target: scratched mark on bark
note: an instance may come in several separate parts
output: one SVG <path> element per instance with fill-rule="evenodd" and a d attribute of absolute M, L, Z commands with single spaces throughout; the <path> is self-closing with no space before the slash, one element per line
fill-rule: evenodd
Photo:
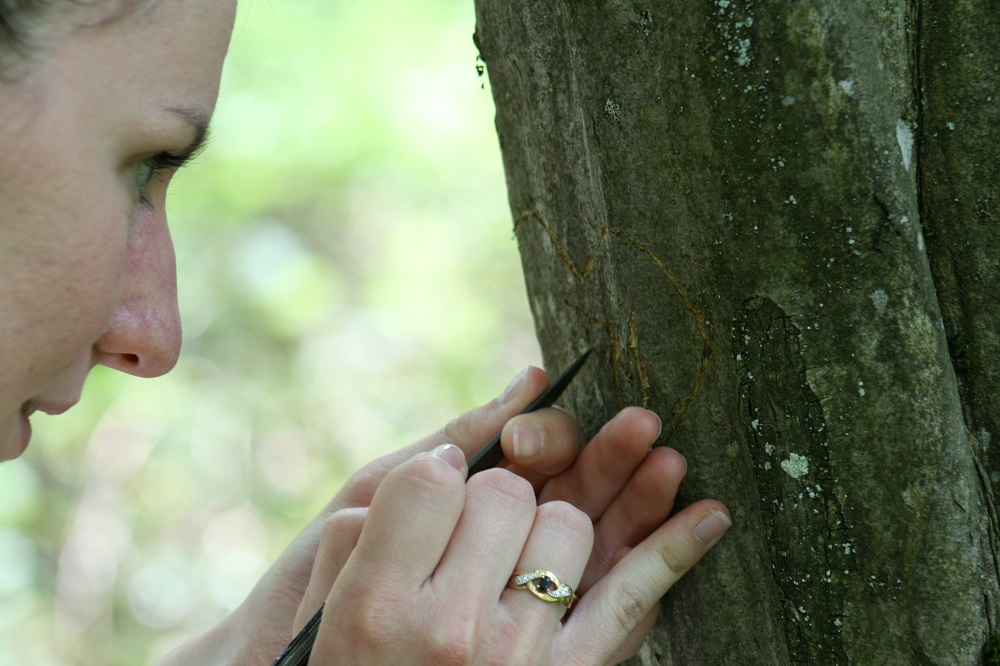
<path fill-rule="evenodd" d="M 694 405 L 700 393 L 707 375 L 712 348 L 711 338 L 703 312 L 700 308 L 688 295 L 673 271 L 647 246 L 619 231 L 612 232 L 637 250 L 647 255 L 667 278 L 687 310 L 691 313 L 702 341 L 702 351 L 698 369 L 691 388 L 687 396 L 674 416 L 671 430 L 666 439 L 668 441 L 677 428 L 684 417 Z"/>
<path fill-rule="evenodd" d="M 645 364 L 641 360 L 639 353 L 637 314 L 635 310 L 632 310 L 629 322 L 629 326 L 628 345 L 634 356 L 643 399 L 643 407 L 648 408 L 650 401 L 650 384 Z"/>
<path fill-rule="evenodd" d="M 668 443 L 689 411 L 697 401 L 707 376 L 712 348 L 712 342 L 702 309 L 689 296 L 674 272 L 650 247 L 619 230 L 611 231 L 606 227 L 602 227 L 599 239 L 603 239 L 610 234 L 648 257 L 666 278 L 677 295 L 694 320 L 702 345 L 702 349 L 697 371 L 686 396 L 668 422 L 669 427 L 665 429 L 663 438 L 664 444 Z M 565 304 L 596 325 L 603 329 L 608 339 L 613 372 L 613 379 L 618 408 L 624 407 L 625 400 L 617 369 L 620 368 L 625 380 L 630 384 L 638 380 L 644 407 L 648 407 L 651 401 L 651 385 L 646 365 L 642 360 L 639 342 L 638 319 L 636 311 L 632 309 L 627 325 L 625 347 L 620 343 L 614 327 L 610 322 L 590 314 L 578 305 L 566 300 Z M 516 235 L 525 220 L 536 220 L 549 238 L 556 252 L 566 267 L 575 278 L 578 284 L 583 285 L 596 264 L 595 256 L 591 252 L 584 262 L 583 269 L 579 268 L 552 227 L 540 213 L 533 209 L 525 209 L 517 217 L 513 226 Z M 637 370 L 633 373 L 629 359 L 630 354 Z"/>
<path fill-rule="evenodd" d="M 586 312 L 578 305 L 567 300 L 566 305 L 604 330 L 608 338 L 612 365 L 619 367 L 627 382 L 632 383 L 635 377 L 619 342 L 613 326 L 608 322 Z M 642 403 L 644 408 L 648 408 L 651 401 L 650 390 L 650 384 L 645 365 L 641 360 L 639 353 L 637 322 L 637 313 L 633 310 L 630 315 L 628 337 L 626 343 L 634 358 L 637 370 L 636 372 L 642 392 Z M 618 373 L 614 372 L 613 377 L 616 399 L 619 409 L 624 406 L 624 395 L 618 377 Z"/>
<path fill-rule="evenodd" d="M 529 219 L 535 219 L 542 227 L 551 239 L 556 250 L 564 263 L 580 284 L 584 283 L 586 277 L 593 268 L 596 261 L 592 254 L 588 257 L 582 270 L 576 266 L 565 247 L 560 241 L 558 236 L 542 216 L 535 210 L 528 209 L 521 212 L 514 223 L 514 232 L 516 236 L 522 221 Z"/>

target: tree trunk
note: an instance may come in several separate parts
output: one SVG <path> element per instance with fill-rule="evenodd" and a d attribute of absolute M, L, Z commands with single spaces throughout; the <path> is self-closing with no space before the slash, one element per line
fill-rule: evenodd
<path fill-rule="evenodd" d="M 1000 198 L 996 141 L 1000 118 L 1000 14 L 994 0 L 773 1 L 477 0 L 477 42 L 489 71 L 513 214 L 539 339 L 549 367 L 561 368 L 588 346 L 599 350 L 564 402 L 591 431 L 624 404 L 642 404 L 660 413 L 665 425 L 661 442 L 679 449 L 690 461 L 683 498 L 719 497 L 734 513 L 734 530 L 665 600 L 659 622 L 635 664 L 975 664 L 1000 621 L 1000 449 L 990 438 L 1000 427 Z"/>

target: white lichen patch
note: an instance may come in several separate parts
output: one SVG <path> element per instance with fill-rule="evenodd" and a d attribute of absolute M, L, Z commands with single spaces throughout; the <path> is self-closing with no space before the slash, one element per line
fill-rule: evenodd
<path fill-rule="evenodd" d="M 914 138 L 913 131 L 909 124 L 903 119 L 897 119 L 896 135 L 897 141 L 901 151 L 904 168 L 909 172 L 911 168 L 914 143 Z"/>
<path fill-rule="evenodd" d="M 610 116 L 616 121 L 620 121 L 620 116 L 621 108 L 619 104 L 609 97 L 606 102 L 605 109 L 606 113 Z"/>
<path fill-rule="evenodd" d="M 863 397 L 866 395 L 866 391 L 864 387 L 864 383 L 861 379 L 858 382 L 858 392 L 859 396 Z"/>
<path fill-rule="evenodd" d="M 853 97 L 855 92 L 855 82 L 850 79 L 846 79 L 838 82 L 838 86 L 844 93 L 850 97 Z"/>
<path fill-rule="evenodd" d="M 649 36 L 652 31 L 652 27 L 653 23 L 652 16 L 649 12 L 643 12 L 643 14 L 640 23 L 640 28 L 645 36 Z"/>
<path fill-rule="evenodd" d="M 870 297 L 879 315 L 884 314 L 884 312 L 888 302 L 888 295 L 884 290 L 878 289 L 871 293 Z"/>
<path fill-rule="evenodd" d="M 782 470 L 795 479 L 799 479 L 805 476 L 809 473 L 809 463 L 808 458 L 794 453 L 790 453 L 789 458 L 781 462 L 781 466 Z"/>
<path fill-rule="evenodd" d="M 752 26 L 754 21 L 750 11 L 751 3 L 745 3 L 746 7 L 741 12 L 736 6 L 735 0 L 715 0 L 720 20 L 717 27 L 723 38 L 728 52 L 725 56 L 726 60 L 734 61 L 738 66 L 745 67 L 749 66 L 752 60 L 750 51 L 751 41 L 749 37 L 745 36 L 745 32 Z"/>
<path fill-rule="evenodd" d="M 981 450 L 985 452 L 989 449 L 990 445 L 991 437 L 991 433 L 985 429 L 980 429 L 977 435 L 977 439 L 979 443 Z"/>

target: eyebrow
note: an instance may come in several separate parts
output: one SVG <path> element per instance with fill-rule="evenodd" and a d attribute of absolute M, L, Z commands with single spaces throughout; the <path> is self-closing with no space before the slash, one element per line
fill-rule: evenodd
<path fill-rule="evenodd" d="M 194 131 L 194 139 L 181 152 L 179 156 L 186 162 L 193 158 L 204 149 L 210 139 L 210 131 L 211 115 L 195 108 L 187 107 L 169 107 L 168 111 L 186 122 Z"/>

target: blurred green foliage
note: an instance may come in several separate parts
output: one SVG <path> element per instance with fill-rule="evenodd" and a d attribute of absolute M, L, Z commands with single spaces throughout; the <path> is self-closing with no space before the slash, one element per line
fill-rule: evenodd
<path fill-rule="evenodd" d="M 177 253 L 185 346 L 179 366 L 166 377 L 146 381 L 95 369 L 80 405 L 62 418 L 34 417 L 35 439 L 23 458 L 0 466 L 0 665 L 131 665 L 151 662 L 237 605 L 273 558 L 360 464 L 418 438 L 494 395 L 527 363 L 539 363 L 510 222 L 488 88 L 477 73 L 471 0 L 420 0 L 404 3 L 309 0 L 278 4 L 246 0 L 238 17 L 209 149 L 174 185 L 169 206 Z"/>

